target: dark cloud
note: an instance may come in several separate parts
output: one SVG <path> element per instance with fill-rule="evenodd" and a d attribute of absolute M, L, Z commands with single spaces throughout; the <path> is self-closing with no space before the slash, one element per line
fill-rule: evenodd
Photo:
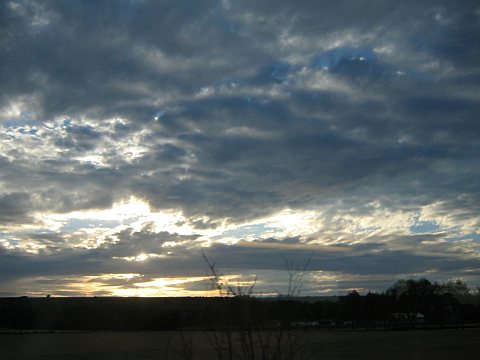
<path fill-rule="evenodd" d="M 28 215 L 30 207 L 30 195 L 26 193 L 9 193 L 0 196 L 0 224 L 5 224 L 20 223 L 29 222 L 29 217 Z"/>
<path fill-rule="evenodd" d="M 7 252 L 3 250 L 0 254 L 0 278 L 6 284 L 14 279 L 37 278 L 34 283 L 39 284 L 43 281 L 46 289 L 54 282 L 60 284 L 73 276 L 95 276 L 89 281 L 102 283 L 106 286 L 121 285 L 127 288 L 135 283 L 147 282 L 157 277 L 169 278 L 180 276 L 206 276 L 211 275 L 203 256 L 216 265 L 220 274 L 249 279 L 256 273 L 261 272 L 257 289 L 259 293 L 271 292 L 271 286 L 284 286 L 289 270 L 299 273 L 305 270 L 309 289 L 314 289 L 320 285 L 314 277 L 309 280 L 310 276 L 319 273 L 338 274 L 340 279 L 352 279 L 356 286 L 378 291 L 385 290 L 381 286 L 400 276 L 418 276 L 422 274 L 449 274 L 454 276 L 471 275 L 472 270 L 480 266 L 478 258 L 462 258 L 453 245 L 428 245 L 428 241 L 438 239 L 442 236 L 419 235 L 408 238 L 381 239 L 376 243 L 363 243 L 356 245 L 310 246 L 297 238 L 276 239 L 272 238 L 262 241 L 246 242 L 235 245 L 218 245 L 208 248 L 200 248 L 192 243 L 198 236 L 182 236 L 165 232 L 155 232 L 148 223 L 139 231 L 128 229 L 116 234 L 119 241 L 105 244 L 95 249 L 66 249 L 41 256 Z M 142 278 L 130 280 L 121 278 L 97 278 L 105 274 L 142 274 Z M 58 243 L 60 234 L 32 235 L 38 240 Z M 186 288 L 190 290 L 208 290 L 208 279 L 190 284 Z M 158 256 L 141 261 L 126 258 L 151 253 Z M 175 243 L 175 246 L 163 247 L 166 242 Z M 395 243 L 403 249 L 394 249 Z"/>
<path fill-rule="evenodd" d="M 478 164 L 479 104 L 480 9 L 476 1 L 366 1 L 354 4 L 350 1 L 240 1 L 152 2 L 130 1 L 71 2 L 12 0 L 0 4 L 0 141 L 0 226 L 8 227 L 41 223 L 46 214 L 111 208 L 113 204 L 134 196 L 148 202 L 152 210 L 181 211 L 185 217 L 181 222 L 200 231 L 267 217 L 284 209 L 326 211 L 325 217 L 340 218 L 343 213 L 359 217 L 378 216 L 378 208 L 396 212 L 422 212 L 460 236 L 478 233 L 480 193 Z M 324 259 L 325 270 L 382 273 L 406 272 L 426 263 L 439 269 L 453 259 L 431 251 L 427 263 L 402 232 L 377 254 L 346 256 Z M 128 230 L 116 235 L 119 243 L 91 251 L 66 253 L 64 248 L 50 274 L 62 271 L 68 257 L 90 256 L 99 271 L 120 271 L 102 258 L 137 256 L 139 252 L 157 252 L 163 241 L 181 241 L 166 233 Z M 74 241 L 63 233 L 35 231 L 20 234 L 10 228 L 3 236 L 9 244 L 18 237 L 51 248 Z M 236 251 L 235 266 L 254 269 L 272 250 L 248 247 L 248 255 L 242 256 L 243 247 L 224 247 L 214 251 Z M 40 260 L 28 255 L 22 260 L 46 270 L 53 255 Z M 161 262 L 182 272 L 181 260 L 166 258 Z M 193 243 L 197 238 L 193 236 L 183 241 Z M 397 242 L 411 247 L 397 248 Z"/>

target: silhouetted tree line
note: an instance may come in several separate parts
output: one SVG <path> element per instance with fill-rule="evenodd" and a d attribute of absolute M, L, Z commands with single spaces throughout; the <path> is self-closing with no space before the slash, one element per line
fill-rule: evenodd
<path fill-rule="evenodd" d="M 340 297 L 337 303 L 326 303 L 318 302 L 313 305 L 317 319 L 329 319 L 345 321 L 352 323 L 376 324 L 374 322 L 388 322 L 394 325 L 403 319 L 407 323 L 421 320 L 421 324 L 439 326 L 450 324 L 480 323 L 480 292 L 473 294 L 466 284 L 459 280 L 442 284 L 431 282 L 427 279 L 423 278 L 418 280 L 399 280 L 392 286 L 382 293 L 374 293 L 370 292 L 364 296 L 360 296 L 354 289 L 346 296 Z"/>
<path fill-rule="evenodd" d="M 378 326 L 394 323 L 399 314 L 408 319 L 413 319 L 420 313 L 425 324 L 441 326 L 448 323 L 480 324 L 480 292 L 473 293 L 463 282 L 458 281 L 441 284 L 433 283 L 426 279 L 417 280 L 399 280 L 383 293 L 369 293 L 362 296 L 353 290 L 347 295 L 329 299 L 284 297 L 266 299 L 249 296 L 207 298 L 75 298 L 0 298 L 0 329 L 38 330 L 149 330 L 247 328 L 254 329 L 282 327 L 347 327 L 354 324 L 372 324 Z"/>

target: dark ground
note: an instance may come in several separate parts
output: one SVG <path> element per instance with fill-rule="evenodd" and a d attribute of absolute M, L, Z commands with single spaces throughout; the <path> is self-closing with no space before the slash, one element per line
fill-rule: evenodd
<path fill-rule="evenodd" d="M 2 360 L 25 359 L 60 359 L 119 360 L 128 359 L 132 360 L 143 359 L 185 359 L 184 351 L 186 344 L 194 349 L 194 359 L 215 359 L 205 332 L 199 331 L 183 332 L 183 341 L 180 331 L 165 331 L 163 332 L 101 332 L 0 334 L 0 356 Z M 297 332 L 304 341 L 305 353 L 315 350 L 315 354 L 311 359 L 339 360 L 354 359 L 384 360 L 389 359 L 415 360 L 420 359 L 451 360 L 474 359 L 478 351 L 478 342 L 480 338 L 480 329 L 467 329 L 463 330 L 399 331 L 382 332 L 316 331 Z"/>

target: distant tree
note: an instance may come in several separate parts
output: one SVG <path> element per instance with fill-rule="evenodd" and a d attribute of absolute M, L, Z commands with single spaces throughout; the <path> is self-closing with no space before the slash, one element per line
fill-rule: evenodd
<path fill-rule="evenodd" d="M 436 312 L 435 305 L 438 301 L 437 297 L 440 293 L 440 286 L 436 283 L 431 283 L 428 279 L 422 278 L 418 280 L 411 279 L 407 280 L 402 279 L 398 281 L 386 291 L 386 295 L 393 299 L 395 306 L 395 312 L 400 312 L 415 313 L 419 312 L 425 315 L 431 315 Z"/>
<path fill-rule="evenodd" d="M 386 297 L 376 293 L 369 292 L 364 299 L 364 312 L 368 320 L 378 320 L 387 319 L 389 315 L 388 306 L 387 307 Z"/>
<path fill-rule="evenodd" d="M 351 290 L 343 300 L 344 310 L 344 318 L 351 321 L 358 320 L 362 314 L 362 298 L 356 290 Z"/>
<path fill-rule="evenodd" d="M 403 279 L 396 281 L 391 287 L 386 290 L 386 295 L 394 298 L 397 299 L 406 292 L 407 292 L 407 281 Z"/>
<path fill-rule="evenodd" d="M 442 284 L 441 289 L 442 293 L 447 293 L 451 294 L 455 296 L 461 296 L 470 295 L 471 290 L 469 288 L 466 283 L 463 282 L 459 279 L 458 279 L 454 281 L 448 281 Z"/>

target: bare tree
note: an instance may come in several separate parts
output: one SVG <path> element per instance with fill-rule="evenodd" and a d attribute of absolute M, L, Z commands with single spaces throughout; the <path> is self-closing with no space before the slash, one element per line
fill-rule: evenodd
<path fill-rule="evenodd" d="M 202 254 L 208 269 L 208 274 L 212 289 L 217 290 L 221 296 L 236 297 L 237 303 L 229 302 L 236 308 L 221 308 L 226 313 L 222 313 L 223 321 L 220 328 L 211 328 L 206 333 L 207 338 L 215 353 L 218 360 L 283 360 L 306 359 L 311 357 L 313 353 L 307 356 L 307 347 L 304 339 L 293 327 L 288 313 L 286 321 L 282 320 L 277 323 L 264 323 L 256 318 L 255 307 L 254 290 L 257 280 L 256 276 L 247 285 L 239 283 L 235 285 L 230 284 L 222 272 L 218 269 L 215 261 Z M 289 299 L 300 294 L 304 281 L 304 277 L 312 256 L 310 256 L 301 268 L 296 267 L 294 263 L 284 258 L 288 276 L 288 290 L 284 298 Z"/>

